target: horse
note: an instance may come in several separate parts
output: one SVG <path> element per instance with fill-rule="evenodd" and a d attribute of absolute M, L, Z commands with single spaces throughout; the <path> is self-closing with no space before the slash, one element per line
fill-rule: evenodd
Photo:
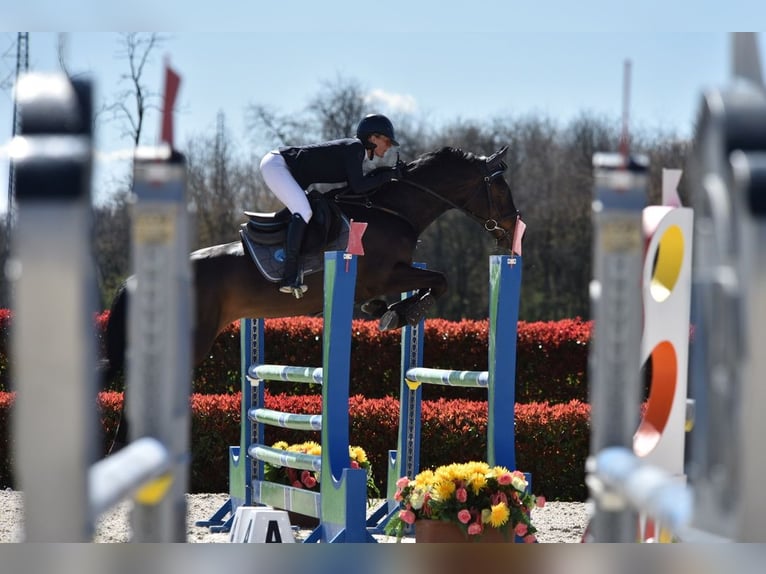
<path fill-rule="evenodd" d="M 449 210 L 457 209 L 479 223 L 494 237 L 499 251 L 511 252 L 514 231 L 520 216 L 504 174 L 507 167 L 504 160 L 507 150 L 506 145 L 488 157 L 449 147 L 426 153 L 406 165 L 400 179 L 394 179 L 369 194 L 334 193 L 331 200 L 347 219 L 368 224 L 363 240 L 365 255 L 358 260 L 355 300 L 371 318 L 380 320 L 379 327 L 383 330 L 399 329 L 407 323 L 416 324 L 425 314 L 429 306 L 448 290 L 448 282 L 444 272 L 413 267 L 413 255 L 419 237 L 432 222 Z M 321 314 L 323 307 L 323 278 L 320 272 L 303 277 L 309 290 L 299 298 L 279 292 L 276 284 L 261 273 L 240 241 L 200 249 L 191 254 L 195 297 L 195 313 L 193 339 L 193 356 L 195 366 L 206 358 L 218 334 L 232 322 L 244 317 L 270 318 Z M 120 288 L 112 304 L 106 331 L 106 377 L 112 376 L 124 368 L 126 342 L 127 310 L 131 282 L 129 278 Z M 384 298 L 398 296 L 403 292 L 415 292 L 408 298 L 388 305 Z"/>

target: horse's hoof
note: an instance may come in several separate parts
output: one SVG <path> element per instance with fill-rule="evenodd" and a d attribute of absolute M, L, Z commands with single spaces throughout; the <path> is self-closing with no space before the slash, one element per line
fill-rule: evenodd
<path fill-rule="evenodd" d="M 362 312 L 369 316 L 373 318 L 378 318 L 382 317 L 385 313 L 388 307 L 385 301 L 380 299 L 376 299 L 365 302 L 360 308 Z"/>
<path fill-rule="evenodd" d="M 407 323 L 413 326 L 417 325 L 424 316 L 427 310 L 433 303 L 434 299 L 430 294 L 426 294 L 417 301 L 408 307 L 405 312 L 405 316 Z"/>
<path fill-rule="evenodd" d="M 379 324 L 379 330 L 384 331 L 393 330 L 401 328 L 404 324 L 400 315 L 394 310 L 388 310 L 381 318 Z"/>

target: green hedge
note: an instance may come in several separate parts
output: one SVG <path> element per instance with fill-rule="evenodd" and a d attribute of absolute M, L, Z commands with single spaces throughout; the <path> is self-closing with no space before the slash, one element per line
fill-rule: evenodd
<path fill-rule="evenodd" d="M 575 400 L 565 404 L 551 405 L 547 403 L 516 404 L 515 411 L 517 467 L 532 474 L 535 492 L 551 499 L 580 501 L 585 499 L 584 466 L 589 444 L 589 406 Z M 190 473 L 190 492 L 228 492 L 228 447 L 239 444 L 240 426 L 240 393 L 220 395 L 193 394 L 192 399 L 192 459 Z M 485 402 L 441 399 L 422 403 L 421 468 L 454 462 L 485 459 L 487 412 Z M 387 451 L 396 448 L 398 429 L 399 401 L 390 397 L 374 398 L 354 396 L 349 399 L 350 417 L 350 443 L 364 448 L 370 458 L 378 487 L 385 493 Z M 13 394 L 0 392 L 0 488 L 13 487 L 10 429 L 10 417 Z M 292 412 L 321 413 L 321 395 L 266 394 L 267 408 Z M 122 402 L 122 393 L 104 392 L 99 395 L 100 420 L 105 436 L 112 436 Z M 312 440 L 320 441 L 320 434 L 273 427 L 266 427 L 266 441 L 268 445 L 279 440 L 296 443 Z"/>

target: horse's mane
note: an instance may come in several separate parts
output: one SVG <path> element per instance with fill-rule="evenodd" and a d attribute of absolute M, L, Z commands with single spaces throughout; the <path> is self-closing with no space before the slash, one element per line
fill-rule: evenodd
<path fill-rule="evenodd" d="M 442 169 L 456 162 L 466 162 L 473 163 L 479 160 L 479 156 L 455 147 L 445 146 L 440 149 L 430 152 L 424 154 L 414 161 L 414 168 L 417 169 L 428 167 L 437 167 Z"/>

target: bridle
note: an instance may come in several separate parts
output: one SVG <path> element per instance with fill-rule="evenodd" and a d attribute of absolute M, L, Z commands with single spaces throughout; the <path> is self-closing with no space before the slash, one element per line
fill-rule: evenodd
<path fill-rule="evenodd" d="M 501 162 L 500 166 L 495 170 L 488 173 L 482 179 L 483 185 L 477 189 L 462 206 L 442 196 L 428 187 L 408 179 L 399 179 L 398 182 L 413 187 L 430 195 L 440 201 L 462 212 L 481 225 L 490 233 L 500 231 L 501 235 L 494 234 L 497 244 L 509 237 L 509 232 L 500 226 L 497 219 L 490 216 L 494 213 L 498 213 L 492 200 L 491 185 L 493 180 L 504 173 L 506 166 Z M 346 203 L 358 205 L 362 205 L 367 208 L 376 209 L 397 216 L 411 224 L 406 216 L 396 210 L 376 204 L 372 200 L 373 194 L 347 194 L 339 193 L 333 199 L 339 203 Z M 467 207 L 482 190 L 486 194 L 489 210 L 487 219 L 481 217 Z M 516 219 L 521 218 L 518 208 L 515 213 Z"/>

